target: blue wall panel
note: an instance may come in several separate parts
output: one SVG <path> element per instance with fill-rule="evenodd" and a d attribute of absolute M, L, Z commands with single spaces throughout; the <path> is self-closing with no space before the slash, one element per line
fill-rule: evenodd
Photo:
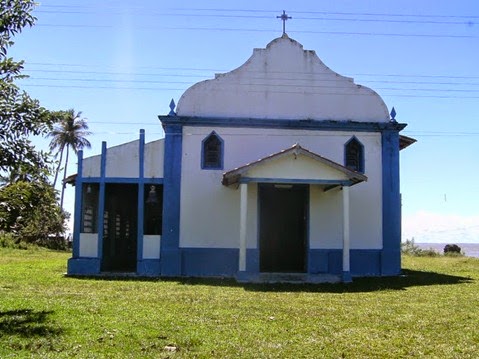
<path fill-rule="evenodd" d="M 382 186 L 383 208 L 383 250 L 381 264 L 382 262 L 381 275 L 396 275 L 400 273 L 401 269 L 401 255 L 400 251 L 401 239 L 401 214 L 400 191 L 399 162 L 399 134 L 397 130 L 391 129 L 382 132 Z"/>
<path fill-rule="evenodd" d="M 138 261 L 137 266 L 137 274 L 140 276 L 155 277 L 159 277 L 160 275 L 160 260 L 158 259 L 143 259 Z"/>
<path fill-rule="evenodd" d="M 312 249 L 309 254 L 309 274 L 316 274 L 327 273 L 330 274 L 342 274 L 342 249 Z M 352 276 L 371 275 L 381 275 L 381 262 L 382 264 L 381 250 L 366 250 L 352 249 L 350 252 L 350 272 Z"/>
<path fill-rule="evenodd" d="M 100 258 L 69 258 L 67 266 L 67 271 L 68 275 L 95 275 L 100 274 Z"/>
<path fill-rule="evenodd" d="M 260 254 L 259 249 L 257 249 L 247 248 L 246 255 L 246 271 L 249 272 L 259 272 L 260 264 Z"/>
<path fill-rule="evenodd" d="M 177 276 L 181 275 L 181 258 L 179 248 L 180 218 L 181 184 L 182 139 L 182 125 L 164 125 L 165 137 L 164 164 L 164 174 L 163 221 L 161 248 L 161 275 L 166 276 Z"/>
<path fill-rule="evenodd" d="M 182 256 L 182 276 L 220 276 L 231 277 L 235 276 L 238 270 L 239 253 L 239 249 L 219 248 L 181 248 Z"/>

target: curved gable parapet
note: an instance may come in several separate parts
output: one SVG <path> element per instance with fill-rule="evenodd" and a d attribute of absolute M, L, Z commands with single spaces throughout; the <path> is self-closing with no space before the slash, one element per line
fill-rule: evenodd
<path fill-rule="evenodd" d="M 355 84 L 352 78 L 341 76 L 327 67 L 318 57 L 314 51 L 304 50 L 301 44 L 285 35 L 269 43 L 265 49 L 254 49 L 252 56 L 240 67 L 230 72 L 216 75 L 214 79 L 199 82 L 185 91 L 178 103 L 177 114 L 181 116 L 204 117 L 283 119 L 305 119 L 366 122 L 389 122 L 388 109 L 379 95 L 369 88 Z"/>

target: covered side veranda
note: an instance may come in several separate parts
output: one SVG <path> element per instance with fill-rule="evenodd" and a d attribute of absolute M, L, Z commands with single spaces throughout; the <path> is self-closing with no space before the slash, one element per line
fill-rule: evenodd
<path fill-rule="evenodd" d="M 312 185 L 318 186 L 325 192 L 340 188 L 342 205 L 342 281 L 351 282 L 350 258 L 350 187 L 367 180 L 366 176 L 300 146 L 296 144 L 291 147 L 223 173 L 222 184 L 240 191 L 240 216 L 238 280 L 258 281 L 287 281 L 289 277 L 293 281 L 333 281 L 334 277 L 322 276 L 322 278 L 311 276 L 303 259 L 290 261 L 296 252 L 307 251 L 308 231 L 301 227 L 301 216 L 306 219 L 307 213 L 301 210 L 301 201 L 296 194 L 284 196 L 283 191 L 300 193 L 302 188 L 306 188 Z M 247 268 L 248 185 L 256 183 L 260 189 L 258 193 L 260 206 L 259 213 L 259 236 L 258 245 L 260 249 L 259 262 L 259 273 L 251 273 Z M 287 265 L 273 263 L 281 257 Z M 287 239 L 281 240 L 283 236 L 298 237 L 292 241 Z M 275 245 L 284 247 L 278 251 L 271 250 Z M 283 200 L 273 199 L 275 195 L 282 196 Z M 296 233 L 287 231 L 292 227 L 296 228 Z M 294 244 L 303 242 L 307 245 Z M 297 208 L 296 213 L 291 207 Z"/>

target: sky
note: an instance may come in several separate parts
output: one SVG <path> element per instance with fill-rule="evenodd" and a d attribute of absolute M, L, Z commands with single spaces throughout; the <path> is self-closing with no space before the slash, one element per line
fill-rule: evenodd
<path fill-rule="evenodd" d="M 401 176 L 403 240 L 414 238 L 416 242 L 479 242 L 479 190 L 475 182 L 479 175 L 479 105 L 479 2 L 475 0 L 330 1 L 280 0 L 237 1 L 203 0 L 170 1 L 152 0 L 42 0 L 34 12 L 38 23 L 17 36 L 8 56 L 25 60 L 25 72 L 29 77 L 18 84 L 47 109 L 62 110 L 73 108 L 87 118 L 92 134 L 89 138 L 93 148 L 84 152 L 84 157 L 100 154 L 102 140 L 110 146 L 138 139 L 139 129 L 145 129 L 147 142 L 164 136 L 157 116 L 168 114 L 171 99 L 177 102 L 187 88 L 202 80 L 213 78 L 215 73 L 231 71 L 245 62 L 251 55 L 254 48 L 262 48 L 282 34 L 282 22 L 276 18 L 284 10 L 292 19 L 286 22 L 286 33 L 309 50 L 314 50 L 323 62 L 333 70 L 375 90 L 383 99 L 390 110 L 395 106 L 397 122 L 409 124 L 401 133 L 419 141 L 401 152 Z M 74 189 L 68 186 L 66 194 L 66 209 L 73 213 Z M 36 139 L 35 144 L 46 149 L 48 140 Z M 71 160 L 68 173 L 76 173 L 76 160 Z"/>

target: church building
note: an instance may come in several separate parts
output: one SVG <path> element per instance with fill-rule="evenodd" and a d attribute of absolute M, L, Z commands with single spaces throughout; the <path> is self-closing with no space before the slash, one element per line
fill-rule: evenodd
<path fill-rule="evenodd" d="M 74 182 L 76 199 L 74 221 L 73 256 L 68 262 L 68 275 L 97 275 L 117 273 L 156 277 L 230 277 L 245 282 L 298 281 L 302 282 L 349 281 L 358 276 L 389 276 L 401 274 L 401 214 L 399 168 L 399 151 L 416 141 L 398 133 L 407 125 L 396 122 L 394 108 L 391 112 L 376 92 L 332 71 L 312 52 L 284 34 L 261 49 L 254 49 L 252 56 L 239 68 L 193 85 L 179 99 L 177 108 L 172 100 L 170 114 L 158 116 L 165 133 L 164 138 L 145 144 L 145 132 L 141 130 L 138 140 L 109 148 L 103 143 L 101 155 L 85 158 L 79 153 L 77 174 Z"/>

